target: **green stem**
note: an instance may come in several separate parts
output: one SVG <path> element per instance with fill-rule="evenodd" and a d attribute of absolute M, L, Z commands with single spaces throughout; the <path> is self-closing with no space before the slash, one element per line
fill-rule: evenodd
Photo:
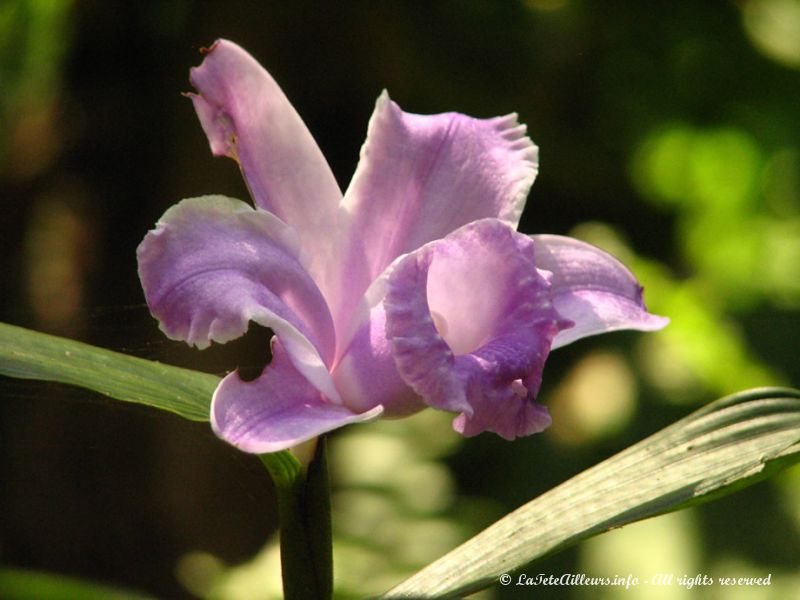
<path fill-rule="evenodd" d="M 261 455 L 260 457 L 275 481 L 278 498 L 282 575 L 285 600 L 327 600 L 331 598 L 333 585 L 330 491 L 324 438 L 320 438 L 313 458 L 305 472 L 295 458 L 294 465 L 286 452 L 280 457 L 273 455 Z"/>

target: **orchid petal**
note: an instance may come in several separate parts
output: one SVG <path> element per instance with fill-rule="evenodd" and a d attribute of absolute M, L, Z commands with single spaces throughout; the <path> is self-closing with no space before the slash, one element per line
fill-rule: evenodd
<path fill-rule="evenodd" d="M 256 206 L 269 211 L 294 227 L 311 262 L 326 257 L 334 237 L 337 208 L 342 197 L 339 187 L 323 155 L 304 123 L 272 77 L 254 58 L 236 44 L 226 40 L 218 40 L 206 53 L 203 64 L 191 70 L 190 80 L 199 93 L 190 95 L 201 123 L 208 137 L 213 154 L 230 156 L 239 162 Z M 311 265 L 316 275 L 323 268 L 321 262 Z"/>
<path fill-rule="evenodd" d="M 149 232 L 138 249 L 139 272 L 148 305 L 168 337 L 204 348 L 213 341 L 224 343 L 244 334 L 250 320 L 273 329 L 282 339 L 296 368 L 333 401 L 340 401 L 327 368 L 333 354 L 334 338 L 332 321 L 325 301 L 317 287 L 297 259 L 296 236 L 291 228 L 266 211 L 255 209 L 240 201 L 220 196 L 207 196 L 183 201 L 166 212 L 153 231 Z"/>
<path fill-rule="evenodd" d="M 533 242 L 497 219 L 485 219 L 465 226 L 441 240 L 430 243 L 399 260 L 389 276 L 384 306 L 386 313 L 386 331 L 399 375 L 429 406 L 462 413 L 453 424 L 464 435 L 474 435 L 482 431 L 493 431 L 508 439 L 540 431 L 550 423 L 546 410 L 534 402 L 552 340 L 559 330 L 571 325 L 550 304 L 548 279 L 536 269 Z"/>
<path fill-rule="evenodd" d="M 552 287 L 553 303 L 558 312 L 575 323 L 575 327 L 559 332 L 553 343 L 554 348 L 561 347 L 581 338 L 620 329 L 651 331 L 660 329 L 667 325 L 669 319 L 648 313 L 643 300 L 643 289 L 633 274 L 619 261 L 609 254 L 589 244 L 573 238 L 553 235 L 533 235 L 538 267 L 552 273 Z"/>
<path fill-rule="evenodd" d="M 427 406 L 416 392 L 401 378 L 394 361 L 392 344 L 386 335 L 386 315 L 382 301 L 384 296 L 381 292 L 380 302 L 376 304 L 369 302 L 369 306 L 362 306 L 359 318 L 355 320 L 359 324 L 333 373 L 334 381 L 347 406 L 356 411 L 366 411 L 377 405 L 384 406 L 385 416 L 393 418 L 407 416 L 423 409 Z M 383 289 L 384 280 L 376 283 L 370 290 Z"/>
<path fill-rule="evenodd" d="M 214 432 L 221 438 L 244 451 L 258 454 L 284 450 L 324 433 L 351 423 L 369 420 L 380 415 L 382 408 L 377 407 L 365 413 L 358 414 L 344 407 L 326 402 L 304 376 L 296 370 L 282 348 L 280 342 L 273 343 L 273 359 L 259 378 L 251 382 L 243 382 L 235 371 L 221 381 L 213 396 L 211 410 L 211 422 Z"/>
<path fill-rule="evenodd" d="M 343 297 L 344 307 L 352 306 L 373 280 L 398 256 L 415 250 L 426 243 L 441 238 L 465 224 L 486 217 L 498 218 L 516 227 L 530 187 L 537 173 L 537 149 L 525 135 L 525 126 L 518 123 L 516 115 L 487 119 L 476 119 L 460 114 L 417 115 L 403 112 L 384 92 L 378 99 L 369 126 L 359 165 L 342 204 L 350 219 L 350 245 L 345 254 L 348 267 L 343 276 L 350 296 Z"/>

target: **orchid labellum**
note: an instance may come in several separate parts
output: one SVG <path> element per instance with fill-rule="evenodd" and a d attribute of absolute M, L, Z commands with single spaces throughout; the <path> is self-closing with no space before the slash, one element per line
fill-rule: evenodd
<path fill-rule="evenodd" d="M 245 383 L 235 371 L 222 380 L 213 396 L 211 422 L 218 436 L 247 452 L 264 453 L 285 449 L 347 424 L 382 416 L 399 417 L 430 407 L 457 413 L 453 426 L 467 437 L 488 430 L 510 439 L 540 431 L 551 422 L 546 409 L 535 402 L 549 350 L 587 336 L 619 329 L 656 330 L 667 322 L 646 312 L 639 283 L 620 262 L 597 248 L 571 238 L 549 235 L 524 235 L 515 231 L 537 171 L 537 150 L 514 115 L 480 120 L 456 113 L 423 116 L 404 112 L 384 93 L 378 98 L 354 178 L 343 195 L 310 132 L 271 76 L 244 49 L 221 39 L 208 50 L 201 66 L 191 70 L 192 100 L 214 155 L 226 155 L 238 161 L 256 206 L 218 195 L 187 199 L 169 209 L 138 248 L 139 272 L 148 305 L 167 336 L 202 348 L 243 336 L 251 320 L 274 331 L 271 362 L 257 379 Z"/>

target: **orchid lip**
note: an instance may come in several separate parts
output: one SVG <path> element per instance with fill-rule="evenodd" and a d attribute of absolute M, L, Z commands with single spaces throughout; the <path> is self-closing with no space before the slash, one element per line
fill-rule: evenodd
<path fill-rule="evenodd" d="M 394 265 L 385 301 L 387 336 L 391 342 L 396 366 L 403 380 L 430 406 L 461 413 L 455 424 L 468 434 L 489 429 L 511 439 L 542 428 L 542 411 L 531 408 L 552 339 L 559 330 L 573 325 L 553 308 L 549 295 L 550 283 L 535 270 L 534 242 L 498 220 L 486 219 L 465 226 L 443 239 L 424 246 Z M 474 289 L 476 280 L 483 284 L 479 290 Z M 468 298 L 460 292 L 474 291 Z M 461 335 L 451 336 L 453 329 Z"/>

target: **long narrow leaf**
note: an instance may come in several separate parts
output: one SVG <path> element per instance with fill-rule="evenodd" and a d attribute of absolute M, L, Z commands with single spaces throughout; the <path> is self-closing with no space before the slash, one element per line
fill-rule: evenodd
<path fill-rule="evenodd" d="M 190 420 L 208 421 L 211 396 L 219 380 L 216 376 L 134 357 L 71 340 L 0 323 L 0 374 L 12 377 L 53 381 L 84 387 L 118 400 L 142 404 L 172 412 Z"/>
<path fill-rule="evenodd" d="M 216 376 L 134 357 L 67 339 L 0 323 L 0 375 L 65 383 L 89 389 L 118 400 L 141 404 L 171 412 L 193 421 L 208 421 L 211 397 L 220 379 Z M 296 458 L 287 451 L 263 455 L 262 459 L 279 485 L 289 485 L 298 475 L 301 468 Z"/>
<path fill-rule="evenodd" d="M 571 479 L 520 508 L 388 592 L 382 598 L 441 598 L 460 597 L 493 584 L 502 574 L 514 571 L 535 560 L 615 527 L 710 500 L 756 482 L 789 465 L 800 461 L 800 390 L 770 388 L 746 391 L 719 400 Z"/>

